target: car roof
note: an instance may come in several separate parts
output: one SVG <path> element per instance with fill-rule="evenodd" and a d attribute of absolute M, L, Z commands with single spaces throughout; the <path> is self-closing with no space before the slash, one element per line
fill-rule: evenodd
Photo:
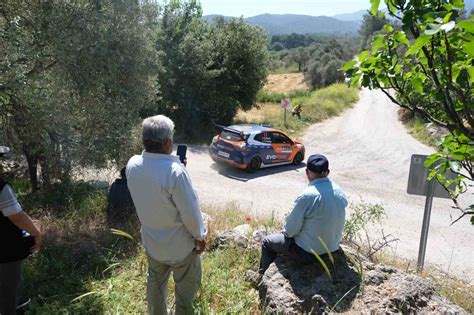
<path fill-rule="evenodd" d="M 254 132 L 259 131 L 268 131 L 273 130 L 271 131 L 275 130 L 269 127 L 255 124 L 239 124 L 237 125 L 232 125 L 224 128 L 227 129 L 231 129 L 229 130 L 240 132 L 246 135 L 248 135 Z"/>

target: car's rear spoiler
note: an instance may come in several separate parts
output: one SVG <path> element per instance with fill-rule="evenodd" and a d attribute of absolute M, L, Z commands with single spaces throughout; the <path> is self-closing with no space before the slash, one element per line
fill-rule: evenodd
<path fill-rule="evenodd" d="M 231 128 L 225 126 L 219 125 L 216 124 L 215 126 L 220 129 L 223 130 L 234 133 L 240 135 L 244 140 L 245 136 L 245 135 L 243 131 L 238 130 Z"/>

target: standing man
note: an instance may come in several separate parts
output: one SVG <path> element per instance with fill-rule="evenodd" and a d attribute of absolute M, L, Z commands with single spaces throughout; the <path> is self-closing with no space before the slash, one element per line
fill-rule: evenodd
<path fill-rule="evenodd" d="M 10 315 L 15 314 L 16 310 L 28 304 L 31 300 L 28 298 L 21 302 L 18 294 L 21 283 L 22 276 L 23 260 L 34 250 L 39 251 L 41 244 L 41 233 L 29 216 L 23 210 L 18 202 L 15 194 L 10 186 L 3 177 L 3 170 L 0 170 L 0 274 L 0 314 L 5 315 Z M 0 146 L 0 159 L 11 150 L 8 147 Z M 23 231 L 28 232 L 31 236 L 26 238 Z"/>
<path fill-rule="evenodd" d="M 142 126 L 142 139 L 145 150 L 139 155 L 133 156 L 128 162 L 126 172 L 129 188 L 141 225 L 142 240 L 148 256 L 147 302 L 149 314 L 167 314 L 167 287 L 170 274 L 172 271 L 175 284 L 175 314 L 193 314 L 193 300 L 200 285 L 201 277 L 201 263 L 199 255 L 204 251 L 206 231 L 203 222 L 198 197 L 193 188 L 189 174 L 177 156 L 172 156 L 174 124 L 167 116 L 159 115 L 144 119 Z"/>
<path fill-rule="evenodd" d="M 269 266 L 276 258 L 279 253 L 304 264 L 309 264 L 317 261 L 313 251 L 319 255 L 327 254 L 325 246 L 332 252 L 339 250 L 345 219 L 345 209 L 348 204 L 347 199 L 341 188 L 327 177 L 329 173 L 329 162 L 324 155 L 315 154 L 310 156 L 307 162 L 306 175 L 309 182 L 308 186 L 293 204 L 293 209 L 287 217 L 284 227 L 284 233 L 271 235 L 264 238 L 262 246 L 262 254 L 260 262 L 259 272 L 262 276 Z"/>

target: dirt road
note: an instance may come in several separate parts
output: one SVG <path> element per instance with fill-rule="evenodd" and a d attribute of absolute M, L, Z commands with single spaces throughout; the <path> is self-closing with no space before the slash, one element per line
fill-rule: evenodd
<path fill-rule="evenodd" d="M 407 195 L 406 188 L 411 154 L 430 154 L 433 150 L 417 141 L 409 135 L 404 127 L 397 119 L 396 113 L 397 107 L 379 92 L 363 90 L 360 94 L 360 100 L 354 107 L 338 117 L 313 125 L 302 139 L 308 154 L 317 153 L 325 154 L 330 162 L 331 178 L 345 190 L 352 203 L 366 202 L 383 204 L 387 216 L 380 225 L 371 227 L 371 236 L 375 239 L 381 230 L 400 240 L 390 251 L 398 256 L 416 260 L 417 257 L 425 197 Z M 207 147 L 191 147 L 188 157 L 188 167 L 202 203 L 206 205 L 223 206 L 233 203 L 250 214 L 262 213 L 282 216 L 291 209 L 292 202 L 307 184 L 304 175 L 304 167 L 286 166 L 261 170 L 253 175 L 232 168 L 216 165 L 207 154 Z M 452 203 L 448 200 L 434 199 L 426 258 L 426 265 L 435 265 L 442 270 L 461 278 L 474 282 L 474 228 L 465 219 L 450 227 L 451 216 L 457 216 L 458 212 L 450 208 Z M 464 200 L 465 204 L 473 200 Z"/>

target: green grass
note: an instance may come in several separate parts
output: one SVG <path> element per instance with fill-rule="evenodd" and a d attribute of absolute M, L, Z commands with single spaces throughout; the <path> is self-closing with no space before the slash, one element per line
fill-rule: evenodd
<path fill-rule="evenodd" d="M 63 187 L 60 199 L 54 191 L 37 193 L 33 195 L 27 192 L 28 185 L 22 181 L 14 181 L 14 185 L 28 213 L 32 213 L 34 218 L 39 220 L 45 236 L 42 250 L 25 261 L 25 291 L 33 300 L 26 314 L 146 314 L 146 257 L 140 241 L 139 225 L 134 216 L 127 222 L 112 226 L 129 233 L 133 239 L 112 234 L 107 226 L 105 210 L 106 204 L 105 192 L 80 184 Z M 231 245 L 227 247 L 207 252 L 202 256 L 203 270 L 202 286 L 195 301 L 196 309 L 205 314 L 228 313 L 260 313 L 258 293 L 244 279 L 245 269 L 257 269 L 260 254 L 259 250 L 237 248 Z M 241 224 L 249 223 L 252 227 L 263 226 L 270 228 L 280 227 L 281 223 L 272 216 L 262 217 L 231 204 L 224 208 L 206 207 L 202 210 L 211 217 L 208 224 L 210 244 L 215 237 L 218 230 L 229 229 Z M 425 274 L 434 284 L 440 293 L 462 306 L 469 312 L 474 312 L 474 292 L 471 285 L 445 276 L 441 277 L 430 271 Z M 408 269 L 404 261 L 395 257 L 389 262 L 403 270 Z M 170 282 L 169 306 L 174 301 L 172 280 Z M 58 199 L 66 203 L 56 203 Z"/>
<path fill-rule="evenodd" d="M 45 192 L 30 194 L 26 192 L 28 185 L 22 181 L 15 181 L 15 188 L 26 211 L 38 220 L 45 235 L 42 250 L 25 261 L 25 291 L 33 300 L 28 310 L 27 314 L 110 314 L 114 313 L 135 314 L 146 313 L 146 257 L 140 241 L 139 225 L 136 219 L 117 225 L 111 225 L 130 234 L 134 239 L 112 234 L 107 225 L 105 210 L 106 206 L 106 196 L 104 191 L 99 191 L 85 184 L 71 185 L 61 193 Z M 256 268 L 260 253 L 255 250 L 244 250 L 233 246 L 206 253 L 202 256 L 203 270 L 202 286 L 195 301 L 196 308 L 206 314 L 220 312 L 258 311 L 258 292 L 251 288 L 243 278 L 246 268 Z M 209 207 L 203 210 L 213 218 L 208 224 L 209 232 L 209 239 L 213 239 L 218 230 L 230 228 L 240 224 L 248 223 L 253 226 L 272 225 L 276 222 L 271 218 L 263 219 L 239 209 L 231 204 L 225 210 Z M 170 280 L 169 304 L 173 303 L 173 284 Z M 58 199 L 65 203 L 57 203 Z"/>
<path fill-rule="evenodd" d="M 276 68 L 270 69 L 270 74 L 277 74 L 292 73 L 301 72 L 298 68 L 298 64 L 296 63 L 291 63 L 290 65 L 286 66 L 281 66 Z"/>
<path fill-rule="evenodd" d="M 282 130 L 293 136 L 298 137 L 311 124 L 322 121 L 333 116 L 336 116 L 346 109 L 352 107 L 355 102 L 358 101 L 358 90 L 347 86 L 343 84 L 336 84 L 311 92 L 304 90 L 297 90 L 293 91 L 288 94 L 272 92 L 264 90 L 259 92 L 258 99 L 262 103 L 259 108 L 255 108 L 246 112 L 239 112 L 235 119 L 235 123 L 246 123 L 269 124 L 274 128 Z M 279 106 L 280 100 L 284 97 L 290 97 L 293 106 L 301 102 L 303 110 L 301 119 L 291 116 L 291 112 L 287 110 L 286 121 L 286 125 L 284 121 L 284 110 Z"/>
<path fill-rule="evenodd" d="M 410 134 L 415 138 L 421 142 L 429 146 L 435 147 L 439 141 L 439 139 L 437 139 L 430 134 L 427 129 L 425 125 L 426 122 L 421 119 L 415 117 L 406 123 L 405 124 Z"/>
<path fill-rule="evenodd" d="M 263 89 L 258 92 L 257 97 L 257 102 L 260 103 L 275 103 L 280 104 L 281 99 L 290 97 L 289 98 L 293 99 L 299 97 L 307 97 L 311 95 L 311 91 L 304 89 L 300 89 L 294 90 L 288 93 L 273 92 L 268 90 Z"/>

